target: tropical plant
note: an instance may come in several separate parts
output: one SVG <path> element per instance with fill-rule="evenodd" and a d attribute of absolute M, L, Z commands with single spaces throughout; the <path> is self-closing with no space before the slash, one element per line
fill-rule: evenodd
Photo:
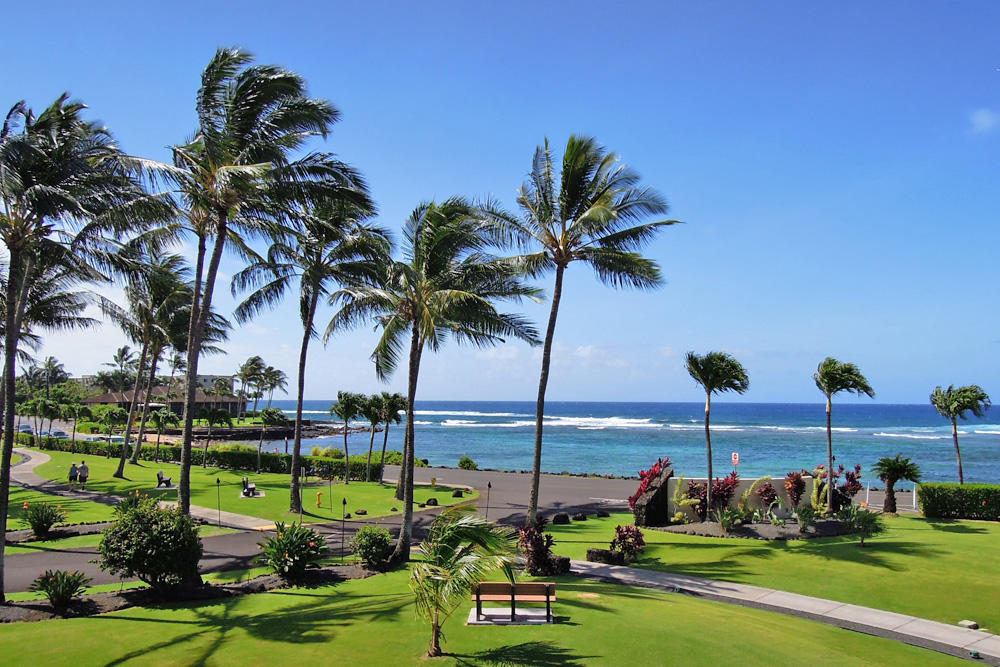
<path fill-rule="evenodd" d="M 390 424 L 394 423 L 398 424 L 402 421 L 401 412 L 405 412 L 407 405 L 407 401 L 406 397 L 398 393 L 381 392 L 380 397 L 380 420 L 384 423 L 383 442 L 380 460 L 382 464 L 380 471 L 380 475 L 379 484 L 383 482 L 386 459 L 386 450 Z"/>
<path fill-rule="evenodd" d="M 717 520 L 724 535 L 728 535 L 731 529 L 740 523 L 742 516 L 741 512 L 737 508 L 727 507 L 720 507 L 714 511 Z"/>
<path fill-rule="evenodd" d="M 951 421 L 954 446 L 958 465 L 959 483 L 964 484 L 964 476 L 958 436 L 957 418 L 966 419 L 969 412 L 978 418 L 982 418 L 991 405 L 989 396 L 979 385 L 969 385 L 956 388 L 950 384 L 948 390 L 943 390 L 939 385 L 930 396 L 931 403 L 940 414 Z"/>
<path fill-rule="evenodd" d="M 124 425 L 128 417 L 128 412 L 121 407 L 113 406 L 103 412 L 99 422 L 105 427 L 108 435 L 112 435 L 114 427 Z"/>
<path fill-rule="evenodd" d="M 431 635 L 427 657 L 441 656 L 442 625 L 453 612 L 468 599 L 475 586 L 480 583 L 493 571 L 502 570 L 513 583 L 512 564 L 516 554 L 513 530 L 489 522 L 476 514 L 473 507 L 457 506 L 446 510 L 434 520 L 420 546 L 422 558 L 413 567 L 410 578 L 410 587 L 414 594 L 417 615 L 431 624 Z"/>
<path fill-rule="evenodd" d="M 366 466 L 366 471 L 365 482 L 371 482 L 371 462 L 374 444 L 375 429 L 381 420 L 382 408 L 382 403 L 381 396 L 374 394 L 365 399 L 359 410 L 359 414 L 369 422 L 370 427 L 370 437 L 369 448 Z"/>
<path fill-rule="evenodd" d="M 685 508 L 699 505 L 699 499 L 687 496 L 687 487 L 684 483 L 684 476 L 680 475 L 677 479 L 672 499 L 672 501 L 677 509 L 671 520 L 672 523 L 689 523 L 689 518 Z"/>
<path fill-rule="evenodd" d="M 617 288 L 627 287 L 646 289 L 657 287 L 662 282 L 657 264 L 637 252 L 654 238 L 658 228 L 678 222 L 673 220 L 642 223 L 645 218 L 667 212 L 667 204 L 655 191 L 639 186 L 639 176 L 620 162 L 617 154 L 607 151 L 592 138 L 574 135 L 569 137 L 562 159 L 560 180 L 557 188 L 554 161 L 547 140 L 536 148 L 528 180 L 520 187 L 517 200 L 521 213 L 519 219 L 497 211 L 496 216 L 517 244 L 535 251 L 520 258 L 523 268 L 531 276 L 538 277 L 552 270 L 555 274 L 550 311 L 543 348 L 536 411 L 535 446 L 528 519 L 531 523 L 536 516 L 540 478 L 545 395 L 548 382 L 552 346 L 563 289 L 564 273 L 572 262 L 588 263 L 602 283 Z"/>
<path fill-rule="evenodd" d="M 611 551 L 621 552 L 626 562 L 634 561 L 645 546 L 644 537 L 640 528 L 634 525 L 617 525 L 615 531 L 615 536 L 610 543 L 609 547 Z"/>
<path fill-rule="evenodd" d="M 261 466 L 261 452 L 266 428 L 270 426 L 286 426 L 287 420 L 282 411 L 278 408 L 268 407 L 260 411 L 259 416 L 261 423 L 261 431 L 257 451 L 257 471 L 260 472 Z M 349 472 L 350 465 L 346 465 L 345 480 Z"/>
<path fill-rule="evenodd" d="M 201 409 L 197 415 L 199 419 L 203 419 L 207 424 L 208 428 L 206 437 L 204 442 L 203 457 L 203 468 L 207 468 L 208 454 L 210 443 L 212 439 L 212 429 L 215 425 L 232 427 L 232 417 L 229 411 L 226 409 L 215 407 L 207 407 Z"/>
<path fill-rule="evenodd" d="M 237 394 L 244 401 L 256 393 L 247 389 L 258 384 L 262 379 L 266 365 L 263 359 L 259 355 L 255 355 L 248 358 L 244 363 L 240 365 L 235 376 L 240 383 L 240 388 Z M 236 319 L 240 320 L 240 313 L 238 310 Z"/>
<path fill-rule="evenodd" d="M 337 403 L 333 404 L 330 409 L 330 414 L 335 415 L 344 421 L 343 438 L 344 436 L 344 450 L 346 458 L 350 458 L 348 446 L 349 421 L 357 417 L 367 401 L 366 397 L 362 394 L 343 391 L 338 391 Z M 344 480 L 345 484 L 349 484 L 349 466 L 345 468 L 345 475 Z"/>
<path fill-rule="evenodd" d="M 35 503 L 25 503 L 26 507 L 23 520 L 25 524 L 29 526 L 35 536 L 41 538 L 47 536 L 53 526 L 66 521 L 67 513 L 63 510 L 61 505 L 52 505 L 46 502 L 39 502 Z"/>
<path fill-rule="evenodd" d="M 556 563 L 552 548 L 555 542 L 554 536 L 544 530 L 547 521 L 544 517 L 538 516 L 533 524 L 527 524 L 518 530 L 518 546 L 525 556 L 525 572 L 530 575 L 535 576 L 551 575 L 556 574 Z"/>
<path fill-rule="evenodd" d="M 159 461 L 160 442 L 163 426 L 176 425 L 180 420 L 179 416 L 174 413 L 167 408 L 161 408 L 150 413 L 150 417 L 157 431 L 156 447 L 154 461 Z"/>
<path fill-rule="evenodd" d="M 464 456 L 459 459 L 458 464 L 458 468 L 465 470 L 477 470 L 478 468 L 477 464 L 473 459 L 467 456 Z"/>
<path fill-rule="evenodd" d="M 800 533 L 805 533 L 808 529 L 810 527 L 815 524 L 817 514 L 811 505 L 803 505 L 796 508 L 794 512 L 795 517 L 798 523 L 798 528 Z"/>
<path fill-rule="evenodd" d="M 805 471 L 800 472 L 791 472 L 787 473 L 784 483 L 784 487 L 789 499 L 789 504 L 793 510 L 798 507 L 802 496 L 805 490 L 806 484 L 803 475 Z"/>
<path fill-rule="evenodd" d="M 42 574 L 38 576 L 29 587 L 29 591 L 40 592 L 45 595 L 56 612 L 62 614 L 66 610 L 73 598 L 83 593 L 86 587 L 92 580 L 79 571 L 69 572 L 61 570 L 47 570 Z"/>
<path fill-rule="evenodd" d="M 921 472 L 918 466 L 909 458 L 904 458 L 900 452 L 894 458 L 882 457 L 872 466 L 872 472 L 885 483 L 885 500 L 883 506 L 883 512 L 895 515 L 897 508 L 894 485 L 899 481 L 904 480 L 914 482 L 919 482 L 921 478 Z"/>
<path fill-rule="evenodd" d="M 853 504 L 849 504 L 840 509 L 837 513 L 837 519 L 844 523 L 850 531 L 860 534 L 860 547 L 865 547 L 865 539 L 884 532 L 885 525 L 881 515 Z"/>
<path fill-rule="evenodd" d="M 383 566 L 392 554 L 393 546 L 392 538 L 389 531 L 379 526 L 363 525 L 355 534 L 350 543 L 352 553 L 359 558 L 365 567 L 372 568 L 379 568 Z"/>
<path fill-rule="evenodd" d="M 866 395 L 870 398 L 874 398 L 875 393 L 868 381 L 855 364 L 841 361 L 831 357 L 826 357 L 819 365 L 813 379 L 817 387 L 824 395 L 826 399 L 827 469 L 833 471 L 832 428 L 832 399 L 834 395 L 843 392 L 853 393 L 859 396 Z M 827 496 L 826 505 L 829 512 L 834 511 L 834 484 L 830 483 L 827 487 Z"/>
<path fill-rule="evenodd" d="M 82 403 L 73 403 L 62 406 L 61 418 L 65 420 L 71 420 L 73 424 L 71 439 L 71 443 L 75 445 L 76 439 L 77 425 L 80 419 L 89 419 L 92 415 L 90 408 Z"/>
<path fill-rule="evenodd" d="M 708 480 L 713 480 L 713 468 L 710 423 L 711 399 L 713 394 L 731 391 L 742 394 L 749 389 L 749 379 L 743 366 L 730 354 L 723 352 L 710 352 L 701 356 L 688 351 L 685 362 L 688 373 L 704 390 L 706 395 L 704 428 L 706 441 Z M 713 508 L 711 485 L 706 485 L 707 491 L 706 505 Z"/>
<path fill-rule="evenodd" d="M 264 564 L 284 579 L 291 581 L 300 581 L 308 568 L 318 568 L 327 551 L 325 537 L 314 530 L 295 523 L 287 525 L 277 520 L 275 524 L 275 534 L 258 543 L 262 552 L 254 559 Z"/>
<path fill-rule="evenodd" d="M 385 262 L 372 284 L 341 288 L 331 299 L 343 305 L 327 326 L 326 337 L 341 328 L 376 321 L 382 332 L 373 354 L 377 376 L 384 381 L 394 371 L 404 350 L 408 349 L 407 422 L 404 443 L 404 462 L 401 474 L 404 490 L 404 516 L 394 555 L 397 560 L 408 560 L 413 523 L 414 407 L 421 356 L 424 349 L 438 350 L 450 334 L 460 341 L 479 346 L 493 345 L 511 336 L 533 343 L 537 341 L 536 331 L 524 317 L 497 312 L 495 301 L 537 297 L 538 290 L 525 285 L 520 278 L 521 269 L 516 263 L 489 255 L 487 251 L 497 243 L 498 225 L 484 219 L 482 212 L 460 197 L 441 202 L 421 204 L 410 216 L 404 230 L 404 261 Z"/>

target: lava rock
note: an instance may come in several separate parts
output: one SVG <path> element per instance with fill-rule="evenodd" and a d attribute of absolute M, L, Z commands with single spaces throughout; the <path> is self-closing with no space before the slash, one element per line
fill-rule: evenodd
<path fill-rule="evenodd" d="M 601 510 L 597 512 L 596 516 L 600 518 L 605 518 L 610 516 L 610 515 L 607 511 Z"/>
<path fill-rule="evenodd" d="M 585 521 L 587 518 L 586 514 L 582 512 L 580 512 L 573 515 L 572 518 L 575 521 Z"/>
<path fill-rule="evenodd" d="M 429 506 L 438 506 L 438 502 L 437 498 L 433 497 L 431 497 L 426 501 L 426 505 Z"/>
<path fill-rule="evenodd" d="M 565 525 L 570 523 L 570 516 L 566 513 L 558 513 L 553 516 L 551 521 L 553 525 Z"/>
<path fill-rule="evenodd" d="M 356 510 L 355 514 L 359 515 L 357 516 L 362 516 L 367 515 L 367 511 L 363 509 L 358 509 L 360 510 Z"/>
<path fill-rule="evenodd" d="M 390 511 L 394 512 L 398 512 L 399 511 L 397 507 L 392 507 Z"/>
<path fill-rule="evenodd" d="M 452 493 L 452 497 L 457 498 L 463 498 L 464 494 L 462 489 L 455 489 Z"/>
<path fill-rule="evenodd" d="M 564 575 L 569 573 L 570 569 L 570 558 L 565 556 L 552 556 L 551 560 L 553 569 L 553 574 L 558 575 Z"/>
<path fill-rule="evenodd" d="M 343 518 L 345 519 L 349 519 L 352 518 L 352 514 L 350 513 L 346 513 Z"/>
<path fill-rule="evenodd" d="M 625 565 L 624 553 L 608 549 L 596 548 L 588 548 L 586 554 L 586 560 L 590 562 L 595 562 L 613 565 Z"/>

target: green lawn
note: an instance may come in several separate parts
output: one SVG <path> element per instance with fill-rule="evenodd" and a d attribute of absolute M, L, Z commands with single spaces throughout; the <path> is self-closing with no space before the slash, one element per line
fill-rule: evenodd
<path fill-rule="evenodd" d="M 89 534 L 49 540 L 42 540 L 6 545 L 5 555 L 10 555 L 41 552 L 46 551 L 58 551 L 90 547 L 95 547 L 100 543 L 101 534 Z M 198 526 L 199 536 L 208 537 L 238 532 L 237 530 L 209 525 Z"/>
<path fill-rule="evenodd" d="M 888 530 L 859 547 L 857 537 L 783 541 L 707 538 L 644 530 L 647 547 L 635 566 L 689 575 L 746 583 L 893 611 L 953 624 L 970 618 L 995 631 L 1000 630 L 1000 523 L 965 521 L 930 521 L 920 517 L 886 517 Z M 555 553 L 585 560 L 586 548 L 597 546 L 607 548 L 617 524 L 632 523 L 632 514 L 620 513 L 609 518 L 549 527 L 556 540 Z"/>
<path fill-rule="evenodd" d="M 15 453 L 12 453 L 11 464 L 9 465 L 13 466 L 17 465 L 21 460 L 22 458 L 19 454 Z"/>
<path fill-rule="evenodd" d="M 86 523 L 110 520 L 112 512 L 112 506 L 76 498 L 66 497 L 26 489 L 12 484 L 10 491 L 8 510 L 9 528 L 13 529 L 28 528 L 20 522 L 24 514 L 23 506 L 25 502 L 32 503 L 44 502 L 54 505 L 61 505 L 63 510 L 67 513 L 67 523 Z"/>
<path fill-rule="evenodd" d="M 899 643 L 778 614 L 658 592 L 558 577 L 559 600 L 554 608 L 561 622 L 548 626 L 464 626 L 464 618 L 472 604 L 467 601 L 445 625 L 445 649 L 453 654 L 429 663 L 422 659 L 429 633 L 426 625 L 415 618 L 405 570 L 324 588 L 284 590 L 205 603 L 136 608 L 98 617 L 0 626 L 0 645 L 29 648 L 4 655 L 6 665 L 71 665 L 75 667 L 116 664 L 241 665 L 315 664 L 420 665 L 637 665 L 660 664 L 709 665 L 727 664 L 760 665 L 815 663 L 845 665 L 920 665 L 957 664 L 957 659 Z"/>
<path fill-rule="evenodd" d="M 215 509 L 217 505 L 216 479 L 221 480 L 221 505 L 223 510 L 273 521 L 297 520 L 298 516 L 287 512 L 289 501 L 289 479 L 287 475 L 271 473 L 256 474 L 249 472 L 194 466 L 191 470 L 193 504 Z M 338 482 L 332 485 L 333 505 L 331 509 L 331 488 L 329 483 L 312 481 L 303 491 L 304 522 L 325 522 L 341 519 L 343 499 L 347 499 L 346 511 L 353 514 L 359 509 L 367 510 L 367 518 L 393 514 L 392 507 L 402 510 L 402 502 L 394 499 L 394 486 L 352 481 L 348 486 Z M 125 495 L 136 490 L 165 499 L 176 499 L 180 465 L 145 461 L 126 465 L 126 480 L 113 478 L 118 460 L 99 457 L 85 457 L 91 473 L 87 489 L 118 495 Z M 64 452 L 46 451 L 52 460 L 34 469 L 39 476 L 55 480 L 66 480 L 70 462 L 80 462 L 81 455 Z M 425 486 L 417 486 L 414 494 L 416 503 L 435 496 L 441 505 L 465 502 L 478 496 L 477 492 L 466 493 L 464 500 L 451 498 L 452 487 L 437 486 L 435 490 Z M 264 496 L 251 499 L 241 497 L 242 479 L 245 475 L 255 483 Z M 172 477 L 174 488 L 156 490 L 156 472 L 162 470 L 166 477 Z M 317 508 L 317 493 L 322 493 L 322 507 Z"/>

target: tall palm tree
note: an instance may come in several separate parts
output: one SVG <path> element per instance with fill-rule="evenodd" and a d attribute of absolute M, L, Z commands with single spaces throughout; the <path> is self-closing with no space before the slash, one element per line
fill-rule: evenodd
<path fill-rule="evenodd" d="M 64 365 L 53 356 L 49 356 L 42 362 L 41 367 L 45 384 L 46 397 L 49 397 L 52 386 L 69 380 L 69 375 L 66 371 Z"/>
<path fill-rule="evenodd" d="M 326 329 L 326 338 L 342 327 L 376 322 L 382 332 L 373 354 L 377 376 L 385 381 L 395 369 L 402 353 L 408 349 L 407 415 L 402 476 L 404 480 L 404 518 L 393 556 L 394 560 L 408 560 L 413 526 L 414 404 L 422 352 L 427 348 L 437 352 L 449 335 L 477 346 L 495 345 L 509 335 L 537 345 L 537 330 L 522 316 L 497 312 L 495 302 L 538 297 L 539 291 L 522 283 L 519 264 L 487 253 L 498 241 L 498 225 L 463 198 L 457 197 L 438 203 L 423 203 L 414 210 L 404 226 L 404 259 L 386 262 L 371 284 L 343 288 L 333 295 L 333 302 L 343 304 Z"/>
<path fill-rule="evenodd" d="M 841 392 L 853 393 L 859 396 L 866 395 L 870 398 L 874 398 L 875 393 L 868 381 L 855 364 L 847 362 L 843 362 L 831 357 L 827 357 L 819 365 L 813 378 L 816 385 L 826 398 L 827 465 L 826 471 L 827 479 L 827 513 L 832 513 L 834 508 L 833 497 L 834 491 L 833 468 L 832 439 L 832 397 Z"/>
<path fill-rule="evenodd" d="M 536 518 L 541 466 L 545 395 L 549 377 L 552 344 L 562 295 L 565 270 L 574 262 L 588 263 L 602 283 L 617 288 L 652 289 L 663 283 L 657 263 L 639 254 L 640 249 L 654 239 L 659 228 L 678 222 L 674 220 L 641 222 L 649 217 L 666 213 L 668 205 L 657 192 L 639 185 L 639 175 L 622 164 L 616 154 L 607 151 L 591 137 L 573 135 L 569 138 L 562 160 L 560 182 L 557 188 L 554 161 L 547 141 L 536 149 L 528 180 L 521 186 L 517 201 L 522 213 L 519 220 L 498 212 L 497 217 L 503 221 L 506 233 L 523 247 L 538 249 L 522 258 L 524 268 L 530 276 L 538 277 L 552 270 L 555 274 L 550 311 L 543 348 L 536 409 L 535 442 L 528 524 L 532 525 Z"/>
<path fill-rule="evenodd" d="M 248 242 L 262 236 L 280 238 L 289 232 L 287 224 L 295 208 L 353 187 L 357 177 L 350 168 L 325 153 L 310 153 L 297 159 L 291 158 L 311 136 L 325 136 L 339 116 L 337 109 L 324 100 L 308 98 L 303 77 L 278 66 L 252 64 L 252 55 L 236 48 L 219 49 L 203 72 L 196 100 L 198 127 L 191 141 L 173 147 L 174 167 L 161 170 L 165 177 L 176 181 L 185 212 L 185 229 L 196 238 L 194 285 L 188 341 L 184 417 L 179 484 L 179 507 L 184 514 L 189 512 L 191 448 L 197 374 L 207 310 L 211 308 L 220 261 L 227 246 L 252 259 L 256 256 Z"/>
<path fill-rule="evenodd" d="M 413 567 L 410 578 L 410 587 L 415 597 L 416 613 L 431 624 L 431 637 L 426 657 L 441 656 L 442 625 L 469 597 L 476 586 L 497 570 L 502 570 L 510 582 L 514 582 L 512 567 L 516 557 L 516 538 L 512 529 L 494 524 L 480 517 L 471 506 L 466 505 L 447 509 L 434 520 L 420 546 L 422 557 Z"/>
<path fill-rule="evenodd" d="M 365 482 L 371 482 L 371 462 L 374 443 L 374 438 L 376 427 L 381 420 L 382 410 L 382 404 L 381 397 L 376 394 L 367 397 L 360 408 L 359 413 L 370 423 L 370 437 L 369 450 L 366 465 L 366 471 Z"/>
<path fill-rule="evenodd" d="M 398 393 L 381 392 L 380 397 L 380 420 L 384 425 L 383 442 L 380 461 L 381 466 L 379 483 L 382 484 L 384 479 L 385 457 L 390 424 L 393 423 L 399 424 L 402 419 L 400 413 L 406 410 L 407 405 L 407 401 L 406 397 Z"/>
<path fill-rule="evenodd" d="M 872 472 L 885 483 L 885 500 L 883 506 L 883 512 L 895 514 L 897 509 L 894 484 L 901 480 L 905 480 L 917 483 L 921 478 L 921 472 L 918 466 L 909 458 L 903 458 L 900 452 L 894 458 L 882 457 L 872 466 Z"/>
<path fill-rule="evenodd" d="M 330 409 L 330 414 L 335 415 L 344 421 L 344 428 L 343 432 L 344 440 L 345 464 L 345 471 L 344 476 L 345 484 L 349 484 L 350 468 L 350 457 L 348 447 L 348 441 L 349 421 L 355 418 L 359 415 L 365 404 L 367 398 L 362 394 L 342 391 L 338 391 L 337 403 L 332 405 Z"/>
<path fill-rule="evenodd" d="M 246 321 L 264 309 L 274 307 L 290 290 L 298 291 L 299 313 L 303 328 L 297 377 L 296 414 L 291 466 L 290 511 L 299 512 L 299 471 L 301 464 L 302 415 L 307 354 L 310 341 L 316 336 L 315 319 L 320 299 L 326 300 L 333 288 L 357 282 L 359 275 L 371 275 L 377 265 L 389 255 L 390 245 L 387 233 L 382 229 L 364 224 L 374 211 L 359 179 L 359 192 L 351 198 L 323 201 L 301 214 L 301 227 L 294 236 L 294 243 L 279 241 L 272 245 L 263 261 L 249 266 L 233 278 L 233 294 L 251 287 L 257 287 L 235 311 L 238 321 Z"/>
<path fill-rule="evenodd" d="M 268 365 L 263 374 L 262 389 L 268 393 L 268 397 L 267 408 L 271 407 L 274 390 L 278 390 L 287 395 L 287 376 L 285 372 Z"/>
<path fill-rule="evenodd" d="M 244 402 L 253 393 L 248 391 L 248 387 L 252 387 L 258 382 L 266 367 L 265 363 L 259 355 L 255 355 L 248 358 L 237 370 L 236 377 L 240 384 L 239 396 Z M 236 318 L 239 319 L 239 313 Z"/>
<path fill-rule="evenodd" d="M 704 355 L 698 355 L 693 352 L 688 352 L 685 360 L 687 373 L 704 389 L 706 395 L 705 412 L 705 430 L 708 474 L 706 485 L 706 497 L 705 520 L 709 521 L 712 509 L 713 464 L 710 425 L 711 399 L 713 394 L 731 391 L 742 394 L 749 389 L 749 379 L 745 369 L 732 355 L 724 352 L 709 352 Z"/>
<path fill-rule="evenodd" d="M 141 360 L 130 347 L 129 345 L 125 345 L 118 348 L 112 358 L 112 362 L 105 362 L 103 365 L 112 369 L 112 373 L 119 383 L 116 389 L 119 393 L 124 392 L 126 386 L 135 376 Z M 132 333 L 125 332 L 130 338 Z"/>
<path fill-rule="evenodd" d="M 964 485 L 964 476 L 958 436 L 957 422 L 958 418 L 966 419 L 969 412 L 978 418 L 982 418 L 991 405 L 990 398 L 986 392 L 978 385 L 969 385 L 956 388 L 949 384 L 948 390 L 943 390 L 939 385 L 930 396 L 931 403 L 940 414 L 951 421 L 954 446 L 958 465 L 959 483 Z"/>

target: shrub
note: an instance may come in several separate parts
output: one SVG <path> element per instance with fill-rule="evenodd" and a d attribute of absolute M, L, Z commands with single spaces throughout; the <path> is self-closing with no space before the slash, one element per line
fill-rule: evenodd
<path fill-rule="evenodd" d="M 458 464 L 459 468 L 466 470 L 477 470 L 478 467 L 474 460 L 467 456 L 460 457 Z"/>
<path fill-rule="evenodd" d="M 699 520 L 704 521 L 706 517 L 706 485 L 692 481 L 688 482 L 687 497 L 689 501 L 693 501 L 691 504 Z"/>
<path fill-rule="evenodd" d="M 123 577 L 136 577 L 159 592 L 164 592 L 182 583 L 200 583 L 201 579 L 198 573 L 198 563 L 202 555 L 202 545 L 192 518 L 179 512 L 177 508 L 161 508 L 155 499 L 145 496 L 137 496 L 127 506 L 123 506 L 114 523 L 103 531 L 98 550 L 99 556 L 97 563 L 102 570 Z"/>
<path fill-rule="evenodd" d="M 64 522 L 67 516 L 66 512 L 62 509 L 60 505 L 53 506 L 48 503 L 42 502 L 36 503 L 25 503 L 26 507 L 24 519 L 24 523 L 28 525 L 36 537 L 42 537 L 46 536 L 55 524 Z"/>
<path fill-rule="evenodd" d="M 738 509 L 734 508 L 725 507 L 715 510 L 715 516 L 724 534 L 728 534 L 731 529 L 740 523 L 741 515 Z"/>
<path fill-rule="evenodd" d="M 796 509 L 795 514 L 798 524 L 799 532 L 804 533 L 810 527 L 815 524 L 816 518 L 816 512 L 809 504 Z"/>
<path fill-rule="evenodd" d="M 61 570 L 47 570 L 33 581 L 29 587 L 30 591 L 43 593 L 57 612 L 61 614 L 66 609 L 73 598 L 81 594 L 91 580 L 79 571 L 69 572 Z"/>
<path fill-rule="evenodd" d="M 805 471 L 800 472 L 789 472 L 785 477 L 784 487 L 789 499 L 789 503 L 793 509 L 797 508 L 800 502 L 805 489 L 806 485 L 803 475 Z"/>
<path fill-rule="evenodd" d="M 518 545 L 525 554 L 525 571 L 530 575 L 534 576 L 555 574 L 556 565 L 553 561 L 552 547 L 554 543 L 553 535 L 543 532 L 547 520 L 542 517 L 537 517 L 534 525 L 527 525 L 519 530 Z"/>
<path fill-rule="evenodd" d="M 284 579 L 292 581 L 300 580 L 308 568 L 317 568 L 326 551 L 325 537 L 313 530 L 294 523 L 287 525 L 281 522 L 275 522 L 276 534 L 257 544 L 263 550 L 255 559 L 269 567 Z"/>
<path fill-rule="evenodd" d="M 622 553 L 626 561 L 633 561 L 645 546 L 645 544 L 642 531 L 635 525 L 629 525 L 625 526 L 617 525 L 615 531 L 615 535 L 610 544 L 610 550 Z"/>
<path fill-rule="evenodd" d="M 778 494 L 771 482 L 768 481 L 763 483 L 760 487 L 756 489 L 756 494 L 760 500 L 763 507 L 770 507 L 774 502 L 778 500 Z"/>
<path fill-rule="evenodd" d="M 734 471 L 722 479 L 716 479 L 712 487 L 712 502 L 714 510 L 728 507 L 732 500 L 738 487 L 739 482 L 738 473 Z"/>
<path fill-rule="evenodd" d="M 318 446 L 314 446 L 311 451 L 311 456 L 318 458 L 343 459 L 345 456 L 344 451 L 338 448 L 330 447 L 322 448 Z"/>
<path fill-rule="evenodd" d="M 391 535 L 388 530 L 377 526 L 365 525 L 356 532 L 350 543 L 352 551 L 362 562 L 367 567 L 374 568 L 382 566 L 389 558 L 393 550 Z"/>
<path fill-rule="evenodd" d="M 88 421 L 82 421 L 77 423 L 76 428 L 77 433 L 88 434 L 101 433 L 102 427 L 100 423 Z"/>
<path fill-rule="evenodd" d="M 1000 485 L 981 484 L 926 483 L 918 486 L 918 500 L 920 508 L 925 517 L 932 518 L 961 519 L 974 519 L 1000 521 Z"/>
<path fill-rule="evenodd" d="M 595 562 L 613 565 L 625 565 L 624 555 L 622 552 L 614 551 L 609 549 L 593 548 L 588 548 L 586 554 L 586 560 L 590 562 Z"/>
<path fill-rule="evenodd" d="M 690 520 L 686 512 L 678 511 L 673 516 L 671 519 L 671 523 L 680 524 L 686 524 L 690 522 Z"/>
<path fill-rule="evenodd" d="M 852 504 L 844 507 L 837 514 L 837 518 L 845 523 L 851 531 L 860 534 L 860 546 L 865 547 L 864 540 L 885 530 L 885 524 L 880 514 L 864 509 Z"/>
<path fill-rule="evenodd" d="M 825 464 L 820 464 L 812 471 L 815 483 L 811 501 L 813 508 L 817 511 L 823 513 L 827 512 L 827 484 L 832 483 L 834 487 L 832 512 L 836 512 L 851 505 L 853 497 L 861 490 L 861 465 L 855 465 L 853 471 L 846 471 L 842 464 L 831 474 L 832 480 L 828 480 Z M 839 486 L 836 485 L 842 474 L 844 476 L 845 482 Z"/>

